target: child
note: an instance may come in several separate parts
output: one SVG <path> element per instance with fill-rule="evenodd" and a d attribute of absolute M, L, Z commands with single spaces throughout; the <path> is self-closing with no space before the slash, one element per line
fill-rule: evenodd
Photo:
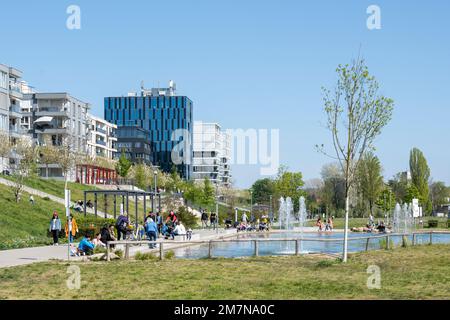
<path fill-rule="evenodd" d="M 193 232 L 191 228 L 188 228 L 186 232 L 187 240 L 191 240 L 192 236 L 192 232 Z"/>

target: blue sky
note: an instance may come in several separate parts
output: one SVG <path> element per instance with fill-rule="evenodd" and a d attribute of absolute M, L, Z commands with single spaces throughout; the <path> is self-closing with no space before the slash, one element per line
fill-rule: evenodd
<path fill-rule="evenodd" d="M 382 1 L 378 0 L 316 1 L 182 1 L 178 0 L 164 1 L 2 1 L 0 25 L 2 32 L 0 63 L 17 67 L 24 72 L 24 79 L 41 91 L 66 91 L 92 104 L 92 113 L 103 115 L 103 97 L 125 94 L 139 89 L 140 81 L 144 80 L 147 87 L 175 80 L 180 94 L 188 95 L 194 102 L 194 120 L 220 122 L 224 128 L 280 128 L 280 161 L 291 169 L 303 172 L 306 179 L 319 177 L 321 166 L 331 160 L 315 151 L 314 144 L 330 144 L 330 136 L 323 126 L 325 120 L 322 108 L 321 86 L 332 87 L 336 81 L 335 68 L 340 63 L 346 63 L 356 56 L 360 48 L 370 70 L 381 84 L 381 92 L 395 100 L 394 118 L 376 141 L 377 153 L 381 160 L 386 178 L 408 168 L 409 149 L 416 146 L 425 153 L 434 179 L 450 183 L 450 158 L 449 139 L 450 101 L 447 95 L 450 87 L 450 24 L 448 20 L 450 1 Z M 246 187 L 259 177 L 259 166 L 234 166 L 234 178 L 238 187 Z M 367 8 L 371 3 L 381 7 L 382 30 L 369 31 L 366 26 Z M 81 30 L 67 30 L 66 25 L 66 9 L 71 3 L 81 7 Z"/>

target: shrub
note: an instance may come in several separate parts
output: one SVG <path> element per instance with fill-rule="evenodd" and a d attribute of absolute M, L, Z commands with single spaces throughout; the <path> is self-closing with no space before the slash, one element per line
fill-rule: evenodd
<path fill-rule="evenodd" d="M 447 222 L 447 228 L 450 228 L 450 218 Z"/>
<path fill-rule="evenodd" d="M 428 223 L 428 228 L 437 228 L 438 226 L 438 220 L 429 220 Z"/>
<path fill-rule="evenodd" d="M 166 252 L 165 251 L 164 257 L 165 259 L 169 259 L 169 260 L 174 258 L 175 256 L 175 255 L 174 251 L 170 250 Z"/>
<path fill-rule="evenodd" d="M 122 259 L 123 257 L 123 251 L 119 249 L 117 250 L 114 251 L 114 252 L 118 257 Z"/>
<path fill-rule="evenodd" d="M 331 266 L 335 264 L 337 260 L 319 260 L 321 261 L 317 262 L 316 267 L 319 268 L 326 268 Z"/>
<path fill-rule="evenodd" d="M 183 224 L 186 228 L 192 228 L 196 227 L 198 223 L 198 219 L 195 215 L 190 212 L 189 212 L 187 208 L 183 206 L 180 206 L 178 209 L 177 213 L 176 213 L 178 218 Z"/>
<path fill-rule="evenodd" d="M 148 260 L 155 260 L 157 259 L 156 255 L 155 255 L 151 253 L 147 253 L 137 252 L 134 257 L 136 261 L 137 260 L 143 261 Z"/>
<path fill-rule="evenodd" d="M 379 240 L 380 248 L 381 249 L 386 249 L 386 238 L 383 238 Z M 394 247 L 394 243 L 392 239 L 390 239 L 389 242 L 389 249 L 393 249 Z"/>
<path fill-rule="evenodd" d="M 98 246 L 94 248 L 94 254 L 102 253 L 106 253 L 107 251 L 107 249 L 103 247 L 99 246 Z"/>
<path fill-rule="evenodd" d="M 42 199 L 46 201 L 50 201 L 50 198 L 47 196 L 43 197 Z"/>

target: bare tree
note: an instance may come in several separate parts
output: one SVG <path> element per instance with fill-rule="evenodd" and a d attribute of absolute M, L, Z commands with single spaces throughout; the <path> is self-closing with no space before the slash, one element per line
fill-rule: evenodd
<path fill-rule="evenodd" d="M 5 158 L 8 158 L 10 154 L 11 150 L 11 146 L 10 139 L 7 133 L 3 131 L 0 131 L 0 160 L 1 160 L 0 164 L 0 168 L 2 171 L 6 168 L 3 168 L 3 165 Z"/>
<path fill-rule="evenodd" d="M 383 127 L 388 123 L 392 116 L 393 106 L 393 100 L 385 97 L 378 93 L 379 86 L 374 77 L 370 75 L 363 59 L 358 58 L 349 65 L 339 65 L 336 71 L 338 75 L 337 87 L 332 91 L 324 89 L 324 107 L 327 117 L 327 127 L 331 133 L 335 154 L 334 158 L 338 161 L 344 174 L 346 202 L 345 209 L 345 226 L 343 256 L 342 261 L 347 262 L 348 226 L 349 208 L 351 189 L 355 179 L 355 173 L 359 160 L 366 151 L 372 149 L 375 138 L 380 134 Z M 324 153 L 324 144 L 317 148 Z"/>
<path fill-rule="evenodd" d="M 30 139 L 24 138 L 20 138 L 13 147 L 13 151 L 17 159 L 16 165 L 13 171 L 13 182 L 12 189 L 16 202 L 20 202 L 20 198 L 26 178 L 35 173 L 38 156 L 38 150 L 32 143 Z"/>
<path fill-rule="evenodd" d="M 71 140 L 70 138 L 66 138 L 61 145 L 56 147 L 58 152 L 57 153 L 56 162 L 61 168 L 65 183 L 65 189 L 67 189 L 68 178 L 69 172 L 73 169 L 77 162 L 78 157 L 73 151 Z"/>
<path fill-rule="evenodd" d="M 48 174 L 49 166 L 50 164 L 54 164 L 57 162 L 58 154 L 58 149 L 54 146 L 53 145 L 49 137 L 45 137 L 47 138 L 44 138 L 44 144 L 40 146 L 39 147 L 40 159 L 40 163 L 45 165 L 46 167 L 46 178 L 48 178 Z"/>

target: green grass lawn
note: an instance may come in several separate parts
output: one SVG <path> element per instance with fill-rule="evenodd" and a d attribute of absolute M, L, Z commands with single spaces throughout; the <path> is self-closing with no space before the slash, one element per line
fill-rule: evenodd
<path fill-rule="evenodd" d="M 61 180 L 49 179 L 34 177 L 30 177 L 25 180 L 24 185 L 61 198 L 64 198 L 64 194 L 65 182 Z M 71 191 L 71 198 L 72 202 L 80 200 L 84 201 L 84 191 L 95 190 L 101 190 L 97 187 L 92 185 L 85 185 L 77 183 L 68 182 L 68 187 Z M 107 197 L 106 204 L 104 196 L 99 196 L 97 201 L 98 205 L 98 210 L 113 215 L 114 201 L 112 196 Z M 134 200 L 130 196 L 129 205 L 129 210 L 132 220 L 134 220 L 135 210 Z M 143 205 L 141 200 L 138 204 L 138 218 L 141 223 L 143 219 Z M 117 196 L 117 214 L 119 213 L 121 198 Z M 90 193 L 87 197 L 87 201 L 90 200 L 94 204 L 94 195 Z M 4 178 L 12 181 L 13 177 L 3 176 Z M 151 202 L 148 200 L 147 207 L 150 211 Z"/>
<path fill-rule="evenodd" d="M 35 205 L 31 205 L 28 200 L 30 196 L 26 193 L 22 194 L 20 202 L 16 203 L 11 189 L 4 185 L 0 184 L 0 250 L 45 245 L 52 243 L 51 238 L 47 236 L 47 232 L 52 214 L 55 209 L 58 212 L 64 226 L 66 221 L 65 216 L 65 209 L 61 204 L 35 196 Z M 75 214 L 80 228 L 86 223 L 96 222 L 100 224 L 105 220 L 100 218 L 96 219 L 91 216 L 84 218 L 79 214 Z"/>
<path fill-rule="evenodd" d="M 450 245 L 432 245 L 411 247 L 352 254 L 347 265 L 334 260 L 317 256 L 263 257 L 243 259 L 166 260 L 99 262 L 72 263 L 79 266 L 81 271 L 81 290 L 68 290 L 66 285 L 68 264 L 63 262 L 49 262 L 5 269 L 0 269 L 0 299 L 209 299 L 237 299 L 241 300 L 254 299 L 449 299 L 450 288 Z M 369 265 L 378 265 L 381 271 L 381 289 L 367 289 L 368 276 L 367 269 Z"/>

